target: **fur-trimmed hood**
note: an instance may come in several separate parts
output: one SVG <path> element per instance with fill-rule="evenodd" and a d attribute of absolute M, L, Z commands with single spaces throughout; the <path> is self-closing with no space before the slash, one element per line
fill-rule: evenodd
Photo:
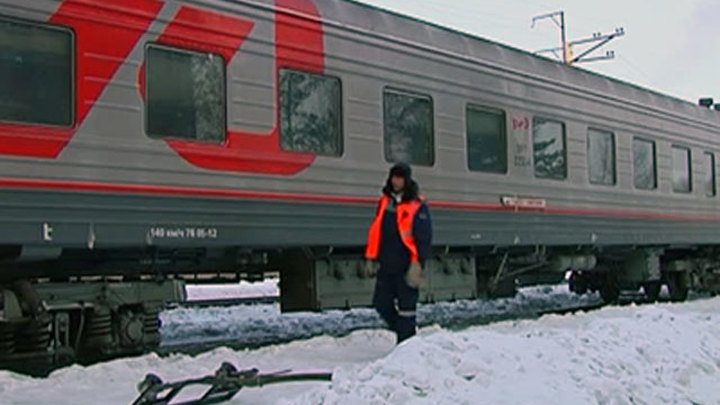
<path fill-rule="evenodd" d="M 397 163 L 391 168 L 385 185 L 382 191 L 386 196 L 392 197 L 393 187 L 392 188 L 391 178 L 396 175 L 405 178 L 405 188 L 403 191 L 402 201 L 406 202 L 415 200 L 419 198 L 419 186 L 412 178 L 412 170 L 410 166 L 404 163 Z"/>

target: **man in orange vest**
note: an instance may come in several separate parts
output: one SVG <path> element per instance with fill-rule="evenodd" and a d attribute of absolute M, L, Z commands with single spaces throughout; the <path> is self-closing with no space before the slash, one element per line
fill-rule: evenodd
<path fill-rule="evenodd" d="M 414 335 L 416 327 L 416 307 L 420 288 L 426 283 L 422 268 L 431 255 L 432 224 L 428 207 L 420 197 L 417 183 L 412 179 L 410 166 L 400 162 L 392 167 L 377 208 L 374 220 L 370 228 L 365 256 L 366 260 L 363 272 L 365 276 L 370 277 L 374 274 L 374 261 L 379 262 L 380 266 L 378 271 L 373 299 L 373 304 L 380 315 L 396 334 L 398 343 Z"/>

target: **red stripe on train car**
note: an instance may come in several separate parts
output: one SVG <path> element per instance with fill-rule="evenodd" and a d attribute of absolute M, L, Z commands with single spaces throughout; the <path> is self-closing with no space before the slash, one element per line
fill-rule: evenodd
<path fill-rule="evenodd" d="M 116 72 L 122 64 L 162 7 L 162 2 L 158 0 L 115 0 L 111 2 L 104 0 L 64 0 L 47 23 L 72 28 L 75 36 L 75 124 L 73 128 L 53 128 L 31 125 L 0 123 L 0 154 L 45 158 L 56 158 L 68 143 Z"/>
<path fill-rule="evenodd" d="M 375 204 L 376 198 L 344 196 L 266 192 L 204 188 L 181 187 L 156 185 L 131 184 L 49 180 L 1 178 L 0 182 L 0 187 L 18 189 L 30 189 L 93 192 L 119 193 L 170 196 L 205 197 L 262 200 L 276 200 L 302 202 L 353 204 Z"/>
<path fill-rule="evenodd" d="M 0 178 L 0 188 L 40 190 L 136 194 L 143 195 L 180 196 L 195 198 L 218 198 L 285 201 L 304 203 L 314 203 L 360 205 L 373 205 L 377 203 L 377 198 L 373 197 L 348 196 L 296 193 L 265 192 L 221 189 L 134 184 L 29 179 Z M 720 215 L 689 215 L 634 211 L 563 207 L 547 207 L 541 210 L 533 209 L 517 209 L 499 204 L 444 201 L 432 201 L 428 203 L 433 209 L 498 212 L 525 214 L 536 214 L 630 219 L 656 219 L 680 221 L 713 222 L 720 222 Z"/>

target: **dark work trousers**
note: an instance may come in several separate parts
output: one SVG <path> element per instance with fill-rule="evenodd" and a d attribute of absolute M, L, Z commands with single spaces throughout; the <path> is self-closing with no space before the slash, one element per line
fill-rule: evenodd
<path fill-rule="evenodd" d="M 373 304 L 380 316 L 397 335 L 397 344 L 415 335 L 416 325 L 416 310 L 419 291 L 407 285 L 404 279 L 404 276 L 407 269 L 393 269 L 383 268 L 382 263 L 377 276 L 373 300 Z"/>

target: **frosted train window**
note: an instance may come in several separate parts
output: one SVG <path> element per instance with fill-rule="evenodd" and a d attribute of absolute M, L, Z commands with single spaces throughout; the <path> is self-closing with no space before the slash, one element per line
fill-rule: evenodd
<path fill-rule="evenodd" d="M 561 122 L 542 118 L 535 117 L 533 120 L 533 146 L 534 168 L 536 177 L 561 180 L 567 177 L 566 145 L 565 124 Z"/>
<path fill-rule="evenodd" d="M 281 134 L 281 147 L 285 150 L 300 152 L 309 152 L 323 155 L 338 156 L 342 155 L 341 98 L 341 84 L 338 78 L 281 69 L 280 74 Z"/>
<path fill-rule="evenodd" d="M 397 90 L 385 89 L 383 93 L 384 120 L 384 138 L 385 160 L 391 163 L 400 162 L 417 165 L 432 166 L 434 162 L 433 113 L 432 101 L 429 96 Z"/>
<path fill-rule="evenodd" d="M 589 129 L 587 136 L 587 152 L 588 166 L 589 182 L 593 184 L 612 185 L 616 183 L 615 154 L 615 146 L 614 133 L 595 129 Z"/>
<path fill-rule="evenodd" d="M 0 121 L 39 124 L 54 126 L 71 126 L 73 122 L 73 36 L 71 31 L 67 29 L 11 20 L 0 18 Z"/>
<path fill-rule="evenodd" d="M 633 141 L 633 156 L 634 178 L 634 184 L 637 189 L 657 189 L 656 167 L 655 146 L 655 142 L 636 138 Z"/>
<path fill-rule="evenodd" d="M 672 146 L 672 160 L 673 166 L 672 175 L 673 191 L 677 192 L 688 193 L 691 191 L 691 180 L 690 161 L 691 163 L 690 154 L 690 150 L 687 148 L 676 146 Z"/>
<path fill-rule="evenodd" d="M 466 110 L 466 126 L 468 166 L 470 170 L 497 173 L 507 173 L 507 154 L 506 125 L 505 111 L 469 105 Z"/>
<path fill-rule="evenodd" d="M 710 152 L 704 152 L 704 172 L 705 176 L 704 180 L 705 190 L 706 196 L 711 197 L 716 195 L 715 163 L 714 155 Z"/>
<path fill-rule="evenodd" d="M 167 137 L 210 142 L 224 142 L 226 133 L 225 104 L 225 65 L 222 57 L 211 53 L 196 52 L 156 45 L 147 46 L 146 65 L 146 129 L 149 136 L 163 138 Z"/>

